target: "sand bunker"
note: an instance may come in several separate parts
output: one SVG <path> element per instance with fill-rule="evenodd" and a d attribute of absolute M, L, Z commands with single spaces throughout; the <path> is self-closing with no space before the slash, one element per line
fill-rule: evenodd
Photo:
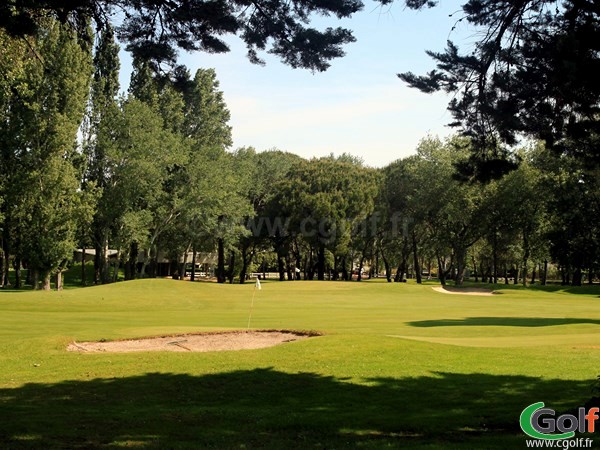
<path fill-rule="evenodd" d="M 303 332 L 283 330 L 265 330 L 261 331 L 242 331 L 180 334 L 135 339 L 98 342 L 73 342 L 67 347 L 67 351 L 86 352 L 131 352 L 154 351 L 197 352 L 228 351 L 235 350 L 267 348 L 284 343 L 300 340 L 319 335 L 315 332 Z"/>
<path fill-rule="evenodd" d="M 482 288 L 474 288 L 470 287 L 466 288 L 461 288 L 446 286 L 437 286 L 431 288 L 438 292 L 446 294 L 474 295 L 485 296 L 490 296 L 497 294 L 493 291 L 488 289 Z"/>

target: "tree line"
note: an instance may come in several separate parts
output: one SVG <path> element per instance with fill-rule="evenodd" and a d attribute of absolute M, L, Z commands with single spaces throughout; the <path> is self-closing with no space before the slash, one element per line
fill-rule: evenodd
<path fill-rule="evenodd" d="M 378 169 L 365 166 L 360 159 L 347 154 L 309 160 L 278 150 L 258 152 L 251 148 L 232 150 L 230 116 L 214 70 L 201 68 L 193 75 L 181 65 L 163 73 L 142 58 L 135 58 L 128 94 L 120 94 L 118 46 L 110 25 L 95 36 L 88 23 L 85 34 L 55 19 L 45 18 L 34 36 L 16 37 L 1 30 L 0 81 L 0 228 L 1 232 L 0 285 L 9 285 L 9 270 L 14 269 L 16 286 L 50 289 L 53 276 L 59 289 L 75 248 L 94 250 L 94 283 L 113 283 L 123 272 L 125 279 L 159 276 L 161 260 L 171 260 L 169 273 L 183 279 L 188 262 L 195 268 L 197 254 L 215 252 L 217 281 L 244 282 L 250 273 L 267 267 L 279 273 L 279 279 L 362 279 L 365 273 L 384 273 L 389 281 L 403 281 L 408 273 L 420 282 L 423 274 L 436 273 L 442 283 L 450 279 L 460 284 L 468 273 L 481 281 L 546 282 L 549 263 L 558 266 L 564 284 L 580 285 L 585 277 L 590 283 L 600 268 L 598 169 L 575 156 L 548 150 L 542 143 L 532 143 L 516 152 L 517 168 L 485 184 L 461 179 L 461 165 L 468 164 L 473 151 L 473 139 L 458 136 L 444 141 L 429 136 L 420 143 L 415 154 Z"/>

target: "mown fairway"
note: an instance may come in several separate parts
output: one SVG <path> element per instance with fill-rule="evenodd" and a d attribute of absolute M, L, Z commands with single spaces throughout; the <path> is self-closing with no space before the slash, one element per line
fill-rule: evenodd
<path fill-rule="evenodd" d="M 111 339 L 181 332 L 246 328 L 253 285 L 222 285 L 161 280 L 145 280 L 54 293 L 36 292 L 0 292 L 0 448 L 109 448 L 127 446 L 142 448 L 436 448 L 524 448 L 524 436 L 517 425 L 520 411 L 538 400 L 560 412 L 583 405 L 592 395 L 592 382 L 600 372 L 600 290 L 587 288 L 579 291 L 503 290 L 501 296 L 487 297 L 440 294 L 425 286 L 410 284 L 309 282 L 267 283 L 257 292 L 251 328 L 317 330 L 326 335 L 262 350 L 213 353 L 172 353 L 94 354 L 66 353 L 69 341 Z"/>

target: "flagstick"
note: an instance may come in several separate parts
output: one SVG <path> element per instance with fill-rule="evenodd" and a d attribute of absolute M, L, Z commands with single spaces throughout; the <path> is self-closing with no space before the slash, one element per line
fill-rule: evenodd
<path fill-rule="evenodd" d="M 254 299 L 256 291 L 256 286 L 255 284 L 253 291 L 252 300 L 249 315 L 247 329 L 249 329 L 250 325 L 251 318 L 253 309 Z"/>

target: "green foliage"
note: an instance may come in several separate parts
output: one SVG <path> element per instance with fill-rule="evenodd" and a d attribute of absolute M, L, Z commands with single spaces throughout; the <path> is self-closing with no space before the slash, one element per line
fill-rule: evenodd
<path fill-rule="evenodd" d="M 436 138 L 428 138 L 421 141 L 414 156 L 393 163 L 384 170 L 385 178 L 383 203 L 386 216 L 387 234 L 382 242 L 383 247 L 389 258 L 400 262 L 399 271 L 403 272 L 407 267 L 409 258 L 417 252 L 417 244 L 427 248 L 430 256 L 436 260 L 441 281 L 445 283 L 445 276 L 450 267 L 455 268 L 458 273 L 456 281 L 461 284 L 466 261 L 467 251 L 479 238 L 482 232 L 482 222 L 479 207 L 481 193 L 479 187 L 457 181 L 454 176 L 454 164 L 465 156 L 465 143 L 459 138 L 444 142 Z M 402 217 L 403 229 L 398 231 L 398 220 L 392 220 L 396 216 Z M 395 249 L 400 249 L 399 254 L 394 255 Z"/>
<path fill-rule="evenodd" d="M 219 89 L 219 83 L 216 77 L 216 72 L 212 69 L 198 69 L 193 80 L 190 85 L 190 89 L 183 93 L 186 99 L 186 110 L 185 129 L 187 134 L 194 141 L 194 148 L 198 149 L 202 148 L 206 149 L 211 148 L 225 149 L 230 147 L 232 143 L 231 128 L 228 124 L 231 117 L 223 98 L 223 94 Z"/>
<path fill-rule="evenodd" d="M 427 52 L 437 63 L 437 69 L 424 76 L 417 76 L 410 72 L 398 75 L 409 85 L 427 93 L 442 90 L 454 95 L 448 107 L 463 133 L 473 138 L 472 159 L 461 167 L 466 176 L 475 176 L 481 179 L 497 178 L 504 172 L 515 167 L 510 154 L 522 136 L 543 140 L 548 148 L 559 154 L 570 154 L 590 164 L 598 164 L 600 157 L 597 144 L 600 90 L 594 74 L 600 66 L 596 43 L 600 34 L 597 2 L 592 0 L 580 1 L 566 1 L 558 7 L 554 1 L 469 0 L 462 5 L 463 19 L 480 32 L 472 50 L 462 54 L 456 45 L 450 41 L 444 53 Z"/>
<path fill-rule="evenodd" d="M 282 197 L 280 201 L 284 218 L 289 216 L 291 228 L 295 234 L 303 238 L 317 255 L 316 266 L 309 271 L 317 270 L 319 279 L 324 279 L 326 249 L 338 256 L 345 255 L 349 252 L 352 232 L 360 223 L 366 220 L 373 211 L 378 186 L 376 172 L 355 162 L 349 162 L 346 157 L 339 160 L 332 157 L 303 161 L 292 167 L 288 176 L 281 183 Z M 347 271 L 344 263 L 341 271 Z M 333 273 L 337 273 L 336 267 Z"/>
<path fill-rule="evenodd" d="M 44 30 L 30 43 L 31 53 L 17 51 L 14 55 L 20 58 L 17 70 L 11 71 L 17 90 L 5 91 L 2 141 L 8 144 L 3 150 L 3 161 L 7 170 L 2 177 L 8 187 L 5 212 L 7 223 L 2 232 L 5 244 L 16 249 L 19 257 L 28 263 L 35 272 L 45 277 L 45 287 L 49 288 L 49 276 L 58 270 L 72 254 L 78 215 L 88 207 L 83 203 L 89 198 L 77 192 L 77 175 L 72 164 L 77 133 L 83 115 L 85 100 L 89 92 L 91 72 L 91 57 L 89 49 L 69 28 L 53 21 L 46 21 Z"/>
<path fill-rule="evenodd" d="M 103 222 L 110 224 L 113 236 L 120 249 L 124 249 L 133 242 L 143 245 L 148 245 L 151 234 L 160 223 L 168 218 L 167 214 L 171 204 L 175 199 L 164 188 L 171 174 L 171 168 L 184 163 L 185 157 L 179 137 L 164 128 L 163 119 L 160 114 L 145 103 L 135 99 L 123 100 L 116 115 L 103 121 L 98 134 L 98 145 L 105 149 L 105 164 L 111 176 L 106 182 L 99 204 L 99 212 L 103 214 Z"/>
<path fill-rule="evenodd" d="M 363 7 L 362 2 L 355 0 L 337 0 L 333 2 L 317 2 L 305 0 L 295 0 L 293 4 L 277 1 L 260 4 L 252 4 L 239 0 L 222 0 L 211 2 L 200 2 L 138 1 L 127 1 L 104 0 L 91 2 L 80 0 L 71 1 L 68 5 L 58 5 L 48 0 L 36 0 L 23 5 L 17 2 L 11 2 L 0 6 L 0 26 L 10 34 L 21 36 L 35 33 L 39 28 L 38 16 L 52 16 L 83 34 L 85 26 L 93 18 L 98 28 L 106 29 L 117 24 L 119 37 L 136 59 L 151 60 L 158 64 L 175 64 L 178 50 L 220 53 L 229 51 L 229 46 L 221 39 L 224 34 L 238 35 L 247 46 L 249 59 L 257 64 L 262 62 L 258 55 L 259 51 L 266 51 L 277 56 L 290 66 L 322 71 L 328 68 L 330 60 L 344 55 L 342 46 L 355 40 L 348 29 L 329 27 L 322 31 L 307 26 L 315 15 L 334 16 L 340 19 L 349 17 Z"/>

